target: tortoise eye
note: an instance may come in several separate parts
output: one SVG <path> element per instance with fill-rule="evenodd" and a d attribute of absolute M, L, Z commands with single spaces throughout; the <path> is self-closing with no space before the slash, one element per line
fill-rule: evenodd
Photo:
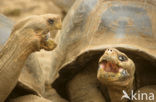
<path fill-rule="evenodd" d="M 123 55 L 119 55 L 118 58 L 120 61 L 126 61 L 127 59 L 127 57 Z"/>
<path fill-rule="evenodd" d="M 54 20 L 52 19 L 48 19 L 48 23 L 51 24 L 55 23 L 54 22 Z"/>

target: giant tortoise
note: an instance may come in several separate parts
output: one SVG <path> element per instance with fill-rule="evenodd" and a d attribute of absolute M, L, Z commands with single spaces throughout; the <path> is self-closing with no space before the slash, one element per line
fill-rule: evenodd
<path fill-rule="evenodd" d="M 8 100 L 9 102 L 11 98 L 16 98 L 12 101 L 15 102 L 21 102 L 25 101 L 40 102 L 44 101 L 47 102 L 51 102 L 45 99 L 33 95 L 38 95 L 41 96 L 43 89 L 44 85 L 43 80 L 41 75 L 40 77 L 41 71 L 40 67 L 32 54 L 30 57 L 29 55 L 35 51 L 39 51 L 41 49 L 49 50 L 53 50 L 56 46 L 56 45 L 49 35 L 49 32 L 55 30 L 59 30 L 61 26 L 61 19 L 58 15 L 50 14 L 44 14 L 46 15 L 35 16 L 31 16 L 23 19 L 18 22 L 13 28 L 10 36 L 8 40 L 7 40 L 11 26 L 11 24 L 7 21 L 9 21 L 6 17 L 2 16 L 0 16 L 1 20 L 1 28 L 5 28 L 6 29 L 1 29 L 1 34 L 0 32 L 1 40 L 1 45 L 3 44 L 6 39 L 7 41 L 0 51 L 0 67 L 1 71 L 0 80 L 1 78 L 0 84 L 1 82 L 0 89 L 0 101 L 3 102 L 8 97 L 7 102 Z M 18 80 L 18 84 L 14 90 L 13 92 L 13 89 L 17 83 L 17 79 Z M 24 63 L 27 58 L 27 61 L 25 65 L 25 67 Z M 16 97 L 18 96 L 22 96 L 23 97 L 17 98 Z M 28 96 L 24 96 L 25 94 L 26 95 L 29 94 Z M 25 89 L 27 91 L 22 91 Z M 26 68 L 22 68 L 23 66 Z M 10 95 L 8 98 L 9 93 Z"/>
<path fill-rule="evenodd" d="M 135 101 L 140 98 L 137 97 L 137 99 L 129 97 L 133 93 L 137 92 L 141 93 L 141 90 L 145 90 L 152 89 L 151 93 L 154 93 L 156 89 L 156 49 L 156 0 L 77 0 L 69 11 L 64 20 L 62 29 L 57 37 L 56 37 L 58 45 L 56 49 L 52 53 L 52 66 L 48 81 L 45 83 L 52 85 L 62 97 L 72 102 L 117 102 L 130 100 Z M 153 100 L 153 94 L 150 97 L 149 92 L 148 96 Z"/>

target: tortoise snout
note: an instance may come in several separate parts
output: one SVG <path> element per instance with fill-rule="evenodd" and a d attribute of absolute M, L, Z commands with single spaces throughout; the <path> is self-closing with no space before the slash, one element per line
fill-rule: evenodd
<path fill-rule="evenodd" d="M 116 53 L 115 50 L 114 50 L 110 48 L 109 48 L 105 50 L 105 54 L 110 55 L 114 55 Z"/>

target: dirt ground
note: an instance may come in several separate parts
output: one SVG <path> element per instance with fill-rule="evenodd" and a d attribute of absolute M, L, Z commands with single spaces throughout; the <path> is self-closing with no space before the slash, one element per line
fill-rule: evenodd
<path fill-rule="evenodd" d="M 38 15 L 48 13 L 54 13 L 60 15 L 62 18 L 64 15 L 62 9 L 55 5 L 52 0 L 0 0 L 0 13 L 1 13 L 8 17 L 12 20 L 16 22 L 17 21 L 22 18 L 30 15 Z"/>

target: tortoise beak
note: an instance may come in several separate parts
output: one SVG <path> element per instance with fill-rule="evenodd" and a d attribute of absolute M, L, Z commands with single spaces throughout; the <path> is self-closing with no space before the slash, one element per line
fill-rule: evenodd
<path fill-rule="evenodd" d="M 60 20 L 56 25 L 56 29 L 59 30 L 62 28 L 62 22 Z"/>

